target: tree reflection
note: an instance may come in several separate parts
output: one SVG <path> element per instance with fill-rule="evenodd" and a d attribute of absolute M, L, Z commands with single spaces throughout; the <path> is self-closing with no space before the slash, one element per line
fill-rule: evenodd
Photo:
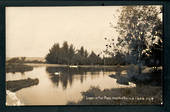
<path fill-rule="evenodd" d="M 89 74 L 88 72 L 90 72 L 91 77 L 94 78 L 98 76 L 101 71 L 105 71 L 104 70 L 104 68 L 100 67 L 80 67 L 76 68 L 64 67 L 47 67 L 46 70 L 49 75 L 52 82 L 58 87 L 60 82 L 61 84 L 63 89 L 65 89 L 69 86 L 68 85 L 72 86 L 72 82 L 73 84 L 74 80 L 79 80 L 82 84 L 86 79 L 86 75 Z M 113 71 L 113 69 L 109 68 L 105 69 L 105 70 L 109 71 Z"/>

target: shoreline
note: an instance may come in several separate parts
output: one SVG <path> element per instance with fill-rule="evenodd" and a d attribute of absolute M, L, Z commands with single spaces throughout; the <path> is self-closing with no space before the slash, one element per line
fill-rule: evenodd
<path fill-rule="evenodd" d="M 113 65 L 115 66 L 111 65 L 70 65 L 58 64 L 54 64 L 40 63 L 25 63 L 23 64 L 28 65 L 34 67 L 42 66 L 53 67 L 68 67 L 72 66 L 83 67 L 113 67 L 113 68 L 118 66 L 119 65 Z M 129 65 L 124 65 L 126 66 L 119 66 L 120 67 L 124 67 Z"/>
<path fill-rule="evenodd" d="M 36 66 L 50 66 L 54 67 L 52 66 L 56 67 L 54 66 L 59 67 L 57 66 L 66 67 L 72 66 L 83 67 L 127 67 L 131 65 L 136 66 L 138 66 L 134 64 L 124 65 L 73 65 L 59 64 L 55 64 L 41 63 L 24 63 L 24 65 L 27 65 L 35 67 Z M 144 66 L 143 67 L 143 68 L 147 67 L 148 68 L 152 68 L 154 67 Z M 161 69 L 162 69 L 162 66 L 157 67 Z"/>

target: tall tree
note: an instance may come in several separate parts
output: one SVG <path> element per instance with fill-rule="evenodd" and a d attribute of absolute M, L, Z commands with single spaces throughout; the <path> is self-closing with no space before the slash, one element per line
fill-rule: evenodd
<path fill-rule="evenodd" d="M 88 53 L 86 49 L 84 52 L 85 59 L 86 58 L 88 57 Z"/>
<path fill-rule="evenodd" d="M 68 56 L 69 54 L 69 47 L 67 41 L 65 41 L 64 40 L 63 45 L 61 49 L 61 57 L 64 64 L 68 64 L 69 62 Z"/>
<path fill-rule="evenodd" d="M 160 10 L 158 7 L 152 6 L 126 6 L 124 7 L 123 7 L 116 27 L 115 27 L 118 33 L 119 31 L 118 43 L 115 45 L 121 47 L 121 51 L 124 50 L 124 53 L 128 53 L 136 59 L 137 64 L 138 62 L 139 68 L 139 74 L 141 74 L 142 55 L 145 50 L 151 50 L 151 48 L 153 45 L 153 43 L 158 43 L 157 39 L 158 40 L 162 40 L 160 36 L 156 36 L 155 30 L 156 26 L 162 25 L 162 21 L 161 20 L 158 16 L 160 14 Z M 157 29 L 156 33 L 158 31 Z"/>
<path fill-rule="evenodd" d="M 82 45 L 79 51 L 78 51 L 81 57 L 82 55 L 84 58 L 84 47 Z"/>
<path fill-rule="evenodd" d="M 92 51 L 90 55 L 89 56 L 89 63 L 93 65 L 100 64 L 102 60 L 100 60 L 102 59 L 98 56 Z"/>
<path fill-rule="evenodd" d="M 45 58 L 47 62 L 47 63 L 51 63 L 56 64 L 54 63 L 59 63 L 60 57 L 60 53 L 59 55 L 60 51 L 60 47 L 58 43 L 57 43 L 53 45 L 51 49 L 50 49 L 48 54 L 47 54 Z"/>
<path fill-rule="evenodd" d="M 72 44 L 71 44 L 68 51 L 68 56 L 69 64 L 73 64 L 74 62 L 73 58 L 75 54 L 75 49 Z"/>

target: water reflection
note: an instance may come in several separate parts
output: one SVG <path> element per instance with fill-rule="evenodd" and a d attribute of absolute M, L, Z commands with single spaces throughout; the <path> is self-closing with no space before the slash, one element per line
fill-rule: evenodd
<path fill-rule="evenodd" d="M 116 84 L 116 79 L 114 78 L 109 77 L 110 74 L 115 74 L 115 68 L 113 67 L 108 68 L 92 67 L 81 67 L 77 68 L 61 67 L 48 67 L 44 65 L 45 66 L 35 67 L 32 71 L 24 72 L 24 74 L 17 72 L 15 74 L 9 73 L 6 74 L 6 81 L 11 81 L 25 79 L 29 78 L 33 79 L 38 78 L 39 82 L 38 85 L 25 88 L 21 89 L 18 91 L 16 91 L 16 96 L 20 99 L 23 104 L 28 105 L 65 105 L 69 102 L 77 102 L 81 100 L 82 98 L 82 94 L 80 94 L 84 91 L 88 91 L 89 90 L 91 86 L 99 87 L 101 90 L 115 88 L 121 88 L 132 87 L 136 86 L 132 84 L 126 85 L 121 85 L 117 83 Z"/>
<path fill-rule="evenodd" d="M 81 84 L 82 83 L 86 80 L 86 77 L 89 73 L 91 77 L 91 79 L 97 78 L 99 76 L 95 74 L 100 74 L 100 72 L 103 72 L 103 76 L 104 75 L 104 71 L 114 71 L 110 68 L 101 68 L 97 67 L 99 68 L 85 67 L 72 68 L 68 67 L 46 67 L 46 71 L 49 75 L 52 82 L 58 87 L 60 82 L 63 88 L 64 89 L 65 89 L 69 86 L 68 85 L 72 86 L 72 84 L 74 81 L 75 80 L 80 80 Z"/>
<path fill-rule="evenodd" d="M 16 72 L 12 73 L 14 72 L 10 72 L 8 73 L 7 73 L 6 77 L 6 81 L 12 80 L 16 80 L 25 79 L 29 78 L 29 76 L 25 74 L 30 73 L 28 72 Z"/>

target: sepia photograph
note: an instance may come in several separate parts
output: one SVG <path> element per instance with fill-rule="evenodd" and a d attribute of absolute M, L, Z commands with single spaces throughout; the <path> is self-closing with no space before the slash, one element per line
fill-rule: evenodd
<path fill-rule="evenodd" d="M 163 5 L 135 5 L 131 6 L 68 6 L 34 7 L 5 7 L 6 35 L 6 106 L 60 105 L 163 105 L 163 21 Z"/>

